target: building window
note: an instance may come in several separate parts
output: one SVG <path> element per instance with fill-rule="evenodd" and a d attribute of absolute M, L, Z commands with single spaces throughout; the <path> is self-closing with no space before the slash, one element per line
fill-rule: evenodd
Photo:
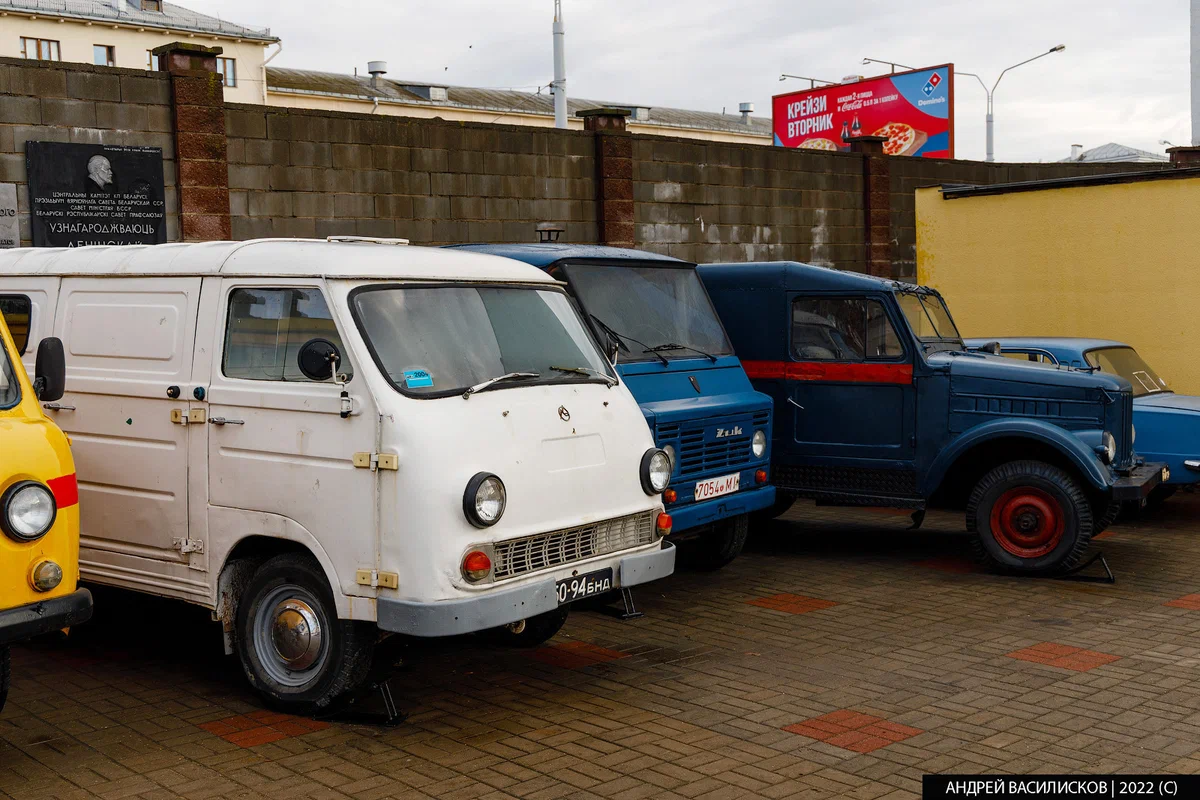
<path fill-rule="evenodd" d="M 218 57 L 216 60 L 218 73 L 222 75 L 224 87 L 236 87 L 237 83 L 236 64 L 236 59 Z"/>
<path fill-rule="evenodd" d="M 95 65 L 115 67 L 115 47 L 106 45 L 93 45 L 94 61 Z"/>
<path fill-rule="evenodd" d="M 21 37 L 22 58 L 52 61 L 61 61 L 60 42 L 53 40 Z"/>
<path fill-rule="evenodd" d="M 158 60 L 152 50 L 147 49 L 147 69 L 150 71 L 159 71 Z"/>
<path fill-rule="evenodd" d="M 141 0 L 141 10 L 145 11 L 162 12 L 162 0 Z"/>

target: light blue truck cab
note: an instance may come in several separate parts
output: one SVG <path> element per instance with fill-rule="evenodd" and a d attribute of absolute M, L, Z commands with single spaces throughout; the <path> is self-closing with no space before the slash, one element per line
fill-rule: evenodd
<path fill-rule="evenodd" d="M 776 492 L 769 482 L 772 398 L 753 389 L 692 262 L 629 249 L 587 245 L 549 244 L 475 244 L 456 247 L 512 258 L 537 266 L 565 283 L 602 348 L 614 358 L 617 372 L 638 402 L 658 445 L 672 457 L 672 481 L 663 498 L 674 525 L 671 539 L 680 542 L 680 557 L 698 568 L 717 569 L 739 555 L 748 533 L 749 514 L 773 506 Z"/>

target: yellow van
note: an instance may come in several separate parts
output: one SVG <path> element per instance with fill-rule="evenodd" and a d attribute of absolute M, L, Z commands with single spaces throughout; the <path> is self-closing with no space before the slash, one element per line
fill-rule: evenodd
<path fill-rule="evenodd" d="M 85 622 L 91 615 L 92 599 L 89 590 L 77 588 L 79 541 L 78 495 L 74 464 L 65 434 L 43 414 L 40 403 L 60 400 L 65 385 L 65 361 L 61 340 L 47 337 L 39 344 L 35 379 L 31 382 L 19 358 L 24 346 L 24 331 L 19 329 L 16 341 L 0 313 L 0 710 L 6 700 L 10 678 L 9 643 Z"/>

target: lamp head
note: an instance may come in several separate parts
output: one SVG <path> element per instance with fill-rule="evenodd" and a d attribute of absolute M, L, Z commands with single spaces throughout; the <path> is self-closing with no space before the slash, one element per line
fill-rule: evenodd
<path fill-rule="evenodd" d="M 1065 44 L 1060 44 L 1050 48 L 1049 52 L 1053 53 L 1054 52 L 1060 52 L 1065 50 Z"/>

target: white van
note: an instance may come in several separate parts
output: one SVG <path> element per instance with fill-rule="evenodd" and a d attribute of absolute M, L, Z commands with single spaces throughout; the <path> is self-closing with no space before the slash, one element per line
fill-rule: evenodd
<path fill-rule="evenodd" d="M 0 311 L 29 314 L 29 334 L 19 347 L 30 361 L 41 337 L 59 336 L 67 352 L 67 392 L 45 407 L 72 439 L 81 499 L 81 571 L 84 580 L 185 600 L 214 610 L 254 687 L 275 704 L 302 710 L 318 709 L 364 680 L 379 630 L 428 637 L 493 629 L 516 644 L 538 644 L 558 632 L 571 601 L 670 575 L 675 555 L 660 495 L 669 477 L 669 459 L 655 447 L 640 409 L 590 336 L 561 286 L 536 268 L 507 259 L 458 251 L 399 246 L 403 241 L 340 239 L 328 241 L 284 240 L 0 251 Z"/>

